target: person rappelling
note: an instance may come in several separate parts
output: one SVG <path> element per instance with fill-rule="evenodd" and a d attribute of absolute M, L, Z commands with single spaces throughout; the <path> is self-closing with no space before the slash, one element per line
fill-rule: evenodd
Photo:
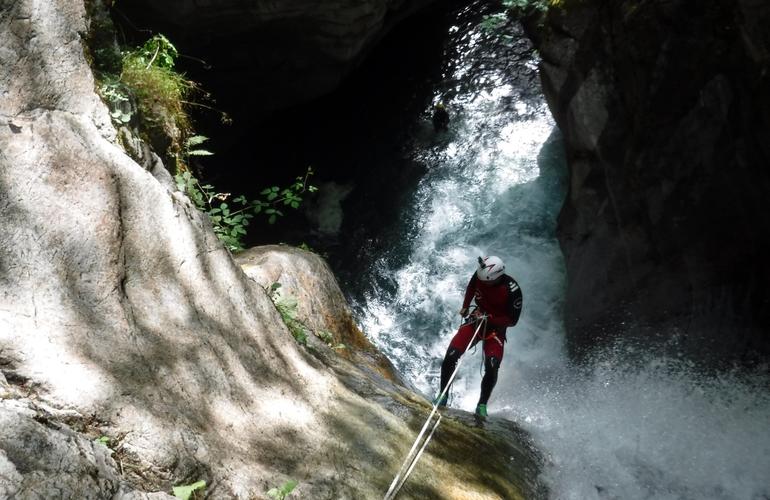
<path fill-rule="evenodd" d="M 482 340 L 483 346 L 485 373 L 482 380 L 480 398 L 475 412 L 478 417 L 487 417 L 487 404 L 497 380 L 497 374 L 503 355 L 507 328 L 517 323 L 522 309 L 522 293 L 520 287 L 513 278 L 505 274 L 505 266 L 500 258 L 495 256 L 478 257 L 479 267 L 471 278 L 467 287 L 460 313 L 464 320 L 462 325 L 452 339 L 441 367 L 441 385 L 439 394 L 433 402 L 433 407 L 422 428 L 385 495 L 383 500 L 393 500 L 404 484 L 425 450 L 441 421 L 442 416 L 438 409 L 447 405 L 448 389 L 457 373 L 461 356 L 470 348 Z M 475 301 L 476 309 L 469 313 L 472 300 Z"/>
<path fill-rule="evenodd" d="M 489 256 L 478 259 L 479 267 L 469 281 L 459 313 L 464 318 L 464 322 L 452 339 L 441 366 L 441 385 L 438 398 L 433 403 L 440 407 L 446 406 L 448 398 L 447 384 L 451 383 L 451 379 L 459 360 L 465 351 L 480 341 L 483 341 L 484 366 L 485 370 L 481 383 L 480 397 L 475 412 L 478 416 L 487 417 L 487 404 L 498 377 L 498 370 L 503 357 L 507 328 L 517 324 L 522 308 L 523 295 L 518 283 L 510 276 L 505 273 L 505 265 L 499 257 Z M 469 314 L 470 301 L 475 301 L 476 309 Z"/>

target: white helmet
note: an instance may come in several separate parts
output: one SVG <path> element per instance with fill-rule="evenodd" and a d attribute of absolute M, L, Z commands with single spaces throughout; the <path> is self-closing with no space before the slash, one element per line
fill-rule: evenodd
<path fill-rule="evenodd" d="M 482 281 L 486 282 L 490 282 L 495 280 L 502 276 L 505 271 L 505 265 L 499 257 L 493 256 L 486 257 L 479 257 L 479 268 L 476 273 L 478 278 Z"/>

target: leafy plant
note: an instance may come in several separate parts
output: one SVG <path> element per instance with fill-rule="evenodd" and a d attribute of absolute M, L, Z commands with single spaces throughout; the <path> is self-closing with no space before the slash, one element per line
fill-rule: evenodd
<path fill-rule="evenodd" d="M 102 445 L 108 448 L 110 456 L 114 453 L 113 447 L 109 444 L 111 443 L 111 438 L 107 436 L 103 435 L 93 440 L 94 443 L 97 443 Z"/>
<path fill-rule="evenodd" d="M 513 11 L 525 13 L 533 10 L 542 12 L 546 12 L 549 7 L 559 5 L 562 0 L 503 0 L 502 2 L 504 7 Z"/>
<path fill-rule="evenodd" d="M 506 11 L 514 13 L 516 15 L 526 15 L 536 13 L 544 14 L 550 7 L 559 6 L 564 0 L 502 0 L 502 4 Z M 483 16 L 480 24 L 481 28 L 486 31 L 494 31 L 506 24 L 507 20 L 507 12 L 502 12 Z"/>
<path fill-rule="evenodd" d="M 188 170 L 176 175 L 175 180 L 179 189 L 187 195 L 197 208 L 207 214 L 219 239 L 232 251 L 243 250 L 243 238 L 247 233 L 246 228 L 255 215 L 264 214 L 268 219 L 268 223 L 275 224 L 277 217 L 284 215 L 278 206 L 287 205 L 294 209 L 299 208 L 304 192 L 315 192 L 318 188 L 308 184 L 308 179 L 313 173 L 312 168 L 309 167 L 304 177 L 300 177 L 290 186 L 282 190 L 275 186 L 262 191 L 262 199 L 248 201 L 244 195 L 232 197 L 231 193 L 217 192 L 211 184 L 201 184 Z M 202 136 L 194 136 L 187 141 L 186 155 L 208 155 L 214 153 L 204 150 L 192 150 L 188 149 L 203 143 L 207 139 Z"/>
<path fill-rule="evenodd" d="M 271 498 L 275 500 L 284 500 L 295 488 L 298 484 L 298 482 L 294 480 L 289 480 L 280 487 L 273 488 L 267 491 L 267 495 Z"/>
<path fill-rule="evenodd" d="M 318 252 L 307 244 L 307 243 L 302 242 L 304 243 L 300 243 L 298 247 L 299 248 L 306 251 L 311 253 L 318 254 Z"/>
<path fill-rule="evenodd" d="M 298 303 L 295 297 L 284 295 L 280 293 L 281 283 L 275 282 L 269 288 L 269 295 L 275 306 L 281 316 L 284 323 L 297 342 L 302 345 L 307 345 L 307 335 L 308 331 L 304 324 L 297 318 L 297 313 Z"/>
<path fill-rule="evenodd" d="M 269 224 L 274 224 L 279 216 L 285 215 L 275 206 L 289 206 L 297 210 L 303 200 L 302 195 L 306 192 L 312 193 L 317 191 L 317 187 L 313 185 L 308 185 L 308 178 L 314 174 L 312 167 L 309 166 L 304 176 L 297 176 L 293 184 L 281 190 L 278 186 L 269 187 L 261 191 L 262 200 L 257 200 L 251 201 L 255 208 L 255 213 L 263 212 L 268 218 Z"/>
<path fill-rule="evenodd" d="M 334 345 L 334 337 L 333 333 L 327 330 L 319 330 L 314 332 L 316 336 L 328 346 L 334 349 L 344 349 L 348 347 L 345 344 L 341 343 Z"/>
<path fill-rule="evenodd" d="M 156 35 L 139 48 L 124 54 L 120 81 L 127 86 L 136 97 L 138 109 L 146 127 L 150 128 L 168 130 L 172 138 L 176 138 L 176 144 L 172 144 L 172 153 L 177 154 L 181 148 L 180 138 L 190 134 L 193 128 L 187 110 L 190 95 L 198 89 L 197 85 L 173 69 L 175 60 L 178 54 L 176 49 L 164 35 Z"/>
<path fill-rule="evenodd" d="M 480 24 L 481 28 L 486 31 L 493 31 L 499 28 L 504 25 L 507 21 L 507 15 L 504 13 L 495 13 L 497 14 L 485 15 Z"/>
<path fill-rule="evenodd" d="M 315 332 L 316 336 L 321 340 L 328 345 L 332 345 L 334 341 L 333 333 L 328 331 L 329 330 L 320 330 Z"/>
<path fill-rule="evenodd" d="M 228 249 L 234 251 L 243 250 L 242 238 L 246 233 L 246 227 L 254 216 L 252 207 L 243 196 L 236 197 L 228 204 L 231 194 L 217 192 L 212 185 L 200 183 L 188 170 L 175 176 L 175 180 L 179 189 L 187 195 L 197 208 L 207 214 L 212 224 L 215 233 Z"/>
<path fill-rule="evenodd" d="M 310 330 L 297 317 L 298 302 L 295 298 L 289 295 L 284 295 L 279 291 L 282 285 L 278 282 L 275 282 L 267 289 L 268 293 L 276 308 L 281 316 L 283 321 L 298 343 L 307 346 L 307 337 Z M 348 347 L 341 343 L 334 346 L 334 338 L 333 333 L 326 330 L 319 330 L 313 332 L 317 337 L 330 347 L 334 349 L 344 349 Z"/>
<path fill-rule="evenodd" d="M 208 150 L 196 148 L 205 142 L 209 140 L 209 138 L 205 136 L 199 135 L 194 135 L 185 140 L 183 153 L 185 157 L 194 156 L 210 156 L 215 154 Z"/>
<path fill-rule="evenodd" d="M 189 110 L 192 105 L 212 109 L 199 101 L 208 97 L 197 84 L 175 69 L 175 63 L 179 54 L 175 46 L 163 34 L 156 34 L 139 47 L 119 50 L 113 40 L 111 44 L 95 36 L 94 46 L 91 51 L 99 82 L 98 91 L 110 110 L 110 114 L 116 125 L 126 125 L 133 121 L 151 144 L 160 149 L 158 153 L 168 155 L 169 159 L 182 160 L 181 155 L 186 146 L 185 139 L 193 135 L 193 130 Z M 223 123 L 230 119 L 222 112 Z"/>
<path fill-rule="evenodd" d="M 202 184 L 190 173 L 186 163 L 190 157 L 214 155 L 200 146 L 209 139 L 201 135 L 194 135 L 188 111 L 188 106 L 210 107 L 189 100 L 190 96 L 201 91 L 199 86 L 174 69 L 178 52 L 175 46 L 161 33 L 146 41 L 143 46 L 121 53 L 119 76 L 108 72 L 100 73 L 99 93 L 107 104 L 112 118 L 118 125 L 126 125 L 136 118 L 142 132 L 150 132 L 150 143 L 166 149 L 165 153 L 176 162 L 176 183 L 198 208 L 208 215 L 219 238 L 232 251 L 242 250 L 246 227 L 256 214 L 265 214 L 268 223 L 273 224 L 283 215 L 282 207 L 299 208 L 306 192 L 315 192 L 317 188 L 307 183 L 314 170 L 309 167 L 304 176 L 297 177 L 294 183 L 282 189 L 274 185 L 262 191 L 259 198 L 249 201 L 243 196 L 232 197 L 230 193 L 217 192 L 212 185 Z M 228 124 L 229 118 L 222 112 L 222 121 Z M 159 131 L 160 142 L 153 141 Z"/>
<path fill-rule="evenodd" d="M 159 68 L 170 69 L 174 69 L 175 61 L 178 56 L 178 52 L 175 46 L 163 34 L 157 34 L 151 38 L 141 47 L 133 53 L 135 57 L 149 68 L 154 64 Z"/>
<path fill-rule="evenodd" d="M 116 122 L 123 125 L 127 124 L 131 121 L 133 114 L 129 90 L 119 81 L 110 79 L 104 82 L 99 87 L 99 93 L 106 103 L 110 112 L 111 118 Z"/>
<path fill-rule="evenodd" d="M 196 491 L 200 491 L 202 493 L 206 486 L 206 482 L 202 480 L 189 485 L 175 486 L 172 490 L 174 496 L 180 499 L 184 500 L 188 500 L 194 495 Z"/>

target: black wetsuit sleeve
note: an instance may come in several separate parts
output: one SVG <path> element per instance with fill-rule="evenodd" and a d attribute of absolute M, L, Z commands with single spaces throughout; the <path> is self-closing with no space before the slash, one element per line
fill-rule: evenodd
<path fill-rule="evenodd" d="M 507 283 L 508 289 L 508 310 L 511 321 L 508 326 L 513 326 L 517 324 L 521 313 L 523 301 L 523 295 L 521 289 L 518 284 L 513 278 L 509 278 Z"/>

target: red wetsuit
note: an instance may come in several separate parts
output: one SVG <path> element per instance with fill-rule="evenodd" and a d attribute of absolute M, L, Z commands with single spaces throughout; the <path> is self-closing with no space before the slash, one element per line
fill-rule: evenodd
<path fill-rule="evenodd" d="M 480 331 L 473 345 L 480 340 L 484 340 L 483 348 L 485 356 L 497 358 L 498 363 L 502 360 L 507 327 L 516 325 L 521 312 L 523 296 L 520 287 L 513 278 L 507 275 L 503 275 L 501 280 L 493 284 L 489 284 L 479 279 L 474 273 L 467 287 L 462 307 L 466 310 L 474 299 L 480 311 L 488 315 L 486 331 Z M 477 327 L 475 321 L 461 326 L 449 345 L 463 353 L 467 347 Z"/>
<path fill-rule="evenodd" d="M 445 395 L 435 403 L 440 406 L 447 405 L 447 394 L 445 390 L 461 356 L 472 345 L 483 340 L 484 364 L 485 372 L 481 382 L 481 391 L 476 413 L 486 417 L 486 405 L 496 384 L 498 371 L 503 357 L 507 327 L 515 325 L 518 321 L 522 307 L 522 293 L 520 287 L 513 278 L 504 274 L 493 283 L 482 282 L 475 273 L 467 286 L 462 308 L 466 310 L 474 299 L 480 311 L 487 315 L 486 329 L 480 332 L 471 345 L 469 345 L 478 326 L 478 321 L 471 321 L 462 325 L 451 341 L 441 367 L 441 380 L 440 393 Z"/>

